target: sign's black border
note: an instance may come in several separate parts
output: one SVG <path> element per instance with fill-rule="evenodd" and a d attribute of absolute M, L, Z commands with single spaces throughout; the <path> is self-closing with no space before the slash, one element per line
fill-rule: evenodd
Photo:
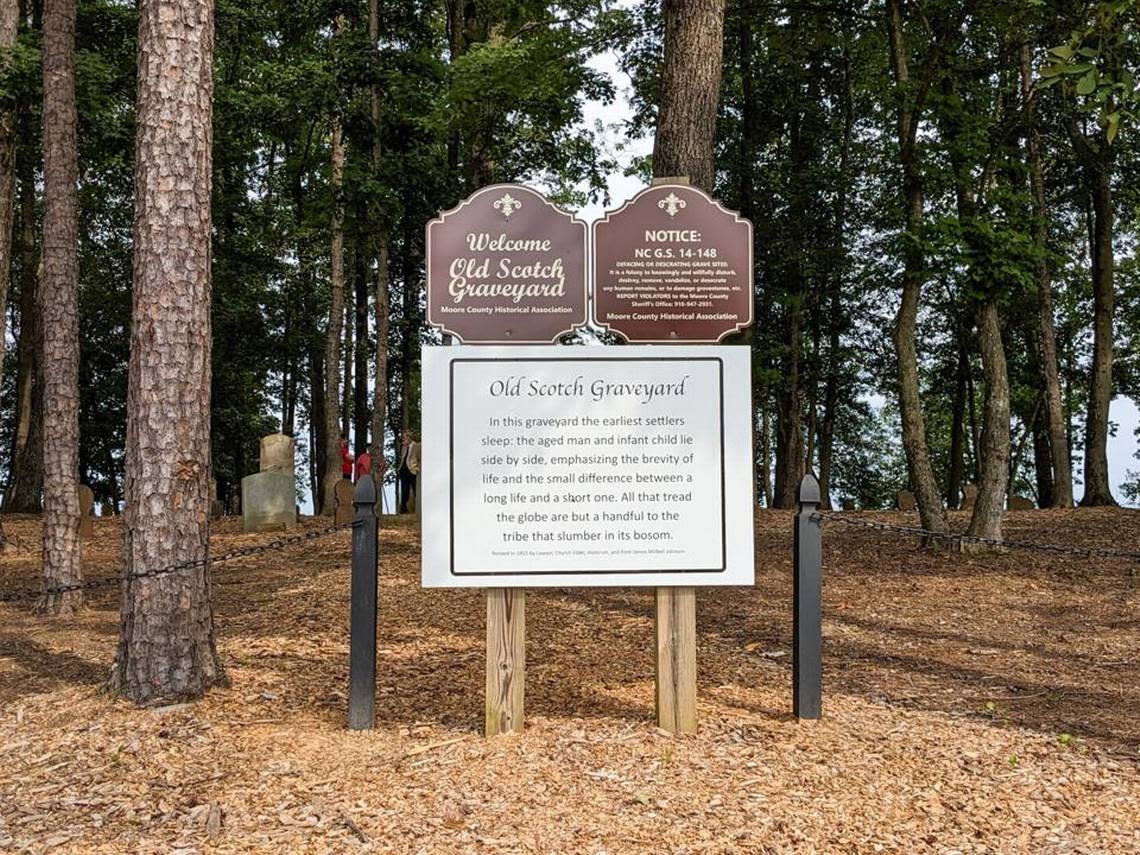
<path fill-rule="evenodd" d="M 449 359 L 449 434 L 448 438 L 449 482 L 448 534 L 449 538 L 449 573 L 454 578 L 491 577 L 598 575 L 630 576 L 654 574 L 673 575 L 724 573 L 727 569 L 727 551 L 725 439 L 724 363 L 722 357 L 668 357 L 608 357 L 544 357 L 490 358 L 469 357 Z M 454 489 L 455 431 L 455 365 L 461 363 L 526 363 L 530 362 L 716 362 L 718 369 L 721 513 L 721 564 L 720 568 L 664 569 L 630 570 L 626 569 L 493 571 L 455 571 L 455 493 Z"/>

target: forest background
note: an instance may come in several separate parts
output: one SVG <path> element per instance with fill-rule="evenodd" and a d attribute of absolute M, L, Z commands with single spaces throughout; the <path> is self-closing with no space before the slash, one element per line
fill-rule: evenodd
<path fill-rule="evenodd" d="M 996 373 L 979 320 L 987 310 L 998 319 L 1008 407 L 1003 426 L 1009 491 L 1052 505 L 1058 473 L 1049 433 L 1047 376 L 1042 363 L 1040 294 L 1050 293 L 1061 420 L 1077 501 L 1085 497 L 1089 448 L 1102 465 L 1094 502 L 1140 500 L 1140 478 L 1128 469 L 1136 446 L 1140 301 L 1135 259 L 1138 161 L 1136 4 L 1129 2 L 766 2 L 730 0 L 722 16 L 723 52 L 712 192 L 757 223 L 756 328 L 746 339 L 755 353 L 759 495 L 765 505 L 787 507 L 800 471 L 817 470 L 830 499 L 883 508 L 917 478 L 899 411 L 899 358 L 894 336 L 900 281 L 917 282 L 917 379 L 929 471 L 944 501 L 956 506 L 962 483 L 982 480 Z M 318 498 L 332 433 L 343 430 L 360 452 L 380 419 L 390 460 L 400 432 L 418 428 L 418 349 L 439 338 L 423 319 L 423 228 L 426 221 L 485 183 L 520 180 L 536 184 L 589 220 L 648 182 L 661 76 L 663 17 L 658 2 L 415 2 L 220 0 L 217 5 L 214 75 L 212 465 L 224 500 L 256 465 L 258 437 L 279 430 L 296 435 L 308 477 L 299 477 L 299 496 Z M 122 505 L 131 293 L 137 17 L 136 4 L 111 0 L 77 2 L 76 56 L 79 174 L 79 478 L 115 509 Z M 6 512 L 39 510 L 43 478 L 42 313 L 54 300 L 40 290 L 44 224 L 42 4 L 23 0 L 4 68 L 3 109 L 13 124 L 9 200 L 13 214 L 0 411 L 0 471 Z M 1097 412 L 1096 370 L 1107 358 L 1113 410 Z M 1094 315 L 1108 293 L 1109 334 L 1096 346 Z M 386 343 L 378 387 L 377 335 Z M 919 186 L 918 219 L 908 192 Z"/>

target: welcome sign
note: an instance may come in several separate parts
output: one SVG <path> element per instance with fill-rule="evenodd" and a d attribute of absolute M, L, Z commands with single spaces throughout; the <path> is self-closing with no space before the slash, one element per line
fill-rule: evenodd
<path fill-rule="evenodd" d="M 427 314 L 429 323 L 467 343 L 550 343 L 587 321 L 587 226 L 531 189 L 514 183 L 484 187 L 427 225 Z"/>

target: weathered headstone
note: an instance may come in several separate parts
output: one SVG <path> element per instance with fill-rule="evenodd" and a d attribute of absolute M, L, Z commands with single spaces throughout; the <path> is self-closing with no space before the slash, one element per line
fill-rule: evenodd
<path fill-rule="evenodd" d="M 334 521 L 336 525 L 344 525 L 351 522 L 354 516 L 354 508 L 353 501 L 355 492 L 353 483 L 346 479 L 340 479 L 334 488 L 335 502 L 335 516 Z"/>
<path fill-rule="evenodd" d="M 94 532 L 93 524 L 94 498 L 93 491 L 89 486 L 81 484 L 78 488 L 78 493 L 80 517 L 80 539 L 87 540 L 92 539 Z"/>
<path fill-rule="evenodd" d="M 100 507 L 100 516 L 107 517 L 114 516 L 116 512 L 115 505 L 112 501 L 104 501 Z"/>
<path fill-rule="evenodd" d="M 1008 507 L 1010 511 L 1031 510 L 1035 508 L 1034 502 L 1030 499 L 1023 496 L 1011 494 L 1008 499 Z"/>
<path fill-rule="evenodd" d="M 269 434 L 260 440 L 260 472 L 285 472 L 293 476 L 294 471 L 295 447 L 294 439 L 284 434 Z"/>
<path fill-rule="evenodd" d="M 960 510 L 968 511 L 972 511 L 977 495 L 977 487 L 971 483 L 967 483 L 962 485 L 962 501 L 960 506 Z"/>
<path fill-rule="evenodd" d="M 224 503 L 220 501 L 218 494 L 218 488 L 216 479 L 210 479 L 209 492 L 211 518 L 215 519 L 219 519 L 224 516 Z"/>
<path fill-rule="evenodd" d="M 897 499 L 898 509 L 902 511 L 914 511 L 916 508 L 916 502 L 914 494 L 911 491 L 903 490 L 898 493 Z"/>
<path fill-rule="evenodd" d="M 294 444 L 292 438 L 282 434 L 273 434 L 262 438 L 260 448 L 260 472 L 243 478 L 241 484 L 241 504 L 244 532 L 260 531 L 279 527 L 292 528 L 297 525 L 295 476 L 294 471 Z"/>
<path fill-rule="evenodd" d="M 845 499 L 842 502 L 842 511 L 852 511 L 856 510 L 856 505 L 854 501 L 855 500 Z"/>

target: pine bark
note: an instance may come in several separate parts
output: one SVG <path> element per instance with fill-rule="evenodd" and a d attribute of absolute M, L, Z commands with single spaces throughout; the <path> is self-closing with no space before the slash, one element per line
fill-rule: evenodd
<path fill-rule="evenodd" d="M 903 26 L 901 0 L 886 0 L 892 69 L 898 93 L 897 130 L 903 176 L 903 196 L 906 244 L 903 253 L 902 295 L 893 333 L 897 358 L 898 388 L 903 443 L 911 488 L 914 492 L 923 527 L 930 531 L 945 532 L 949 526 L 930 461 L 918 377 L 916 329 L 925 261 L 920 241 L 923 216 L 924 190 L 916 143 L 921 106 L 908 90 L 911 84 Z"/>
<path fill-rule="evenodd" d="M 197 696 L 225 678 L 215 647 L 208 556 L 209 536 L 211 317 L 211 190 L 213 14 L 213 0 L 139 0 L 137 133 L 135 159 L 134 272 L 126 447 L 124 546 L 127 575 L 132 576 L 176 563 L 204 562 L 196 567 L 164 575 L 125 581 L 122 590 L 121 635 L 110 686 L 141 705 Z"/>
<path fill-rule="evenodd" d="M 353 320 L 355 327 L 353 414 L 353 424 L 355 439 L 355 453 L 359 455 L 365 451 L 368 445 L 369 420 L 368 397 L 369 375 L 368 321 L 370 298 L 368 283 L 368 264 L 367 241 L 362 237 L 358 242 L 354 275 L 354 309 Z"/>
<path fill-rule="evenodd" d="M 81 582 L 78 497 L 79 373 L 77 182 L 77 114 L 75 96 L 75 48 L 76 0 L 47 0 L 44 9 L 43 63 L 43 143 L 44 167 L 43 278 L 40 294 L 40 314 L 43 325 L 43 407 L 44 445 L 43 577 L 45 588 Z M 41 611 L 56 614 L 71 614 L 83 605 L 81 591 L 43 596 L 36 607 Z"/>
<path fill-rule="evenodd" d="M 653 173 L 655 177 L 687 176 L 692 184 L 708 192 L 712 191 L 715 176 L 714 159 L 714 143 L 721 81 L 725 0 L 664 0 L 665 37 L 660 98 L 653 155 Z"/>
<path fill-rule="evenodd" d="M 1040 132 L 1036 120 L 1030 46 L 1026 44 L 1021 47 L 1020 66 L 1023 102 L 1026 106 L 1027 140 L 1034 225 L 1034 238 L 1039 256 L 1035 271 L 1038 309 L 1038 347 L 1044 386 L 1044 418 L 1052 468 L 1050 506 L 1071 508 L 1074 500 L 1071 465 L 1066 428 L 1066 415 L 1063 407 L 1058 367 L 1052 288 L 1049 266 L 1045 256 L 1047 241 L 1048 222 Z"/>
<path fill-rule="evenodd" d="M 17 106 L 12 100 L 0 102 L 0 345 L 6 340 L 7 303 L 9 294 L 13 239 L 13 227 L 15 204 L 17 137 Z M 19 22 L 19 3 L 15 0 L 0 0 L 0 62 L 6 66 L 11 62 L 10 53 L 16 42 Z M 0 346 L 0 376 L 3 371 L 4 346 Z"/>
<path fill-rule="evenodd" d="M 326 336 L 324 360 L 324 394 L 325 452 L 320 509 L 320 514 L 331 515 L 335 512 L 335 487 L 341 476 L 339 413 L 340 358 L 342 327 L 345 313 L 344 286 L 344 208 L 342 196 L 344 167 L 346 154 L 340 117 L 335 116 L 332 133 L 330 186 L 333 195 L 332 238 L 330 265 L 330 283 L 331 297 Z"/>

